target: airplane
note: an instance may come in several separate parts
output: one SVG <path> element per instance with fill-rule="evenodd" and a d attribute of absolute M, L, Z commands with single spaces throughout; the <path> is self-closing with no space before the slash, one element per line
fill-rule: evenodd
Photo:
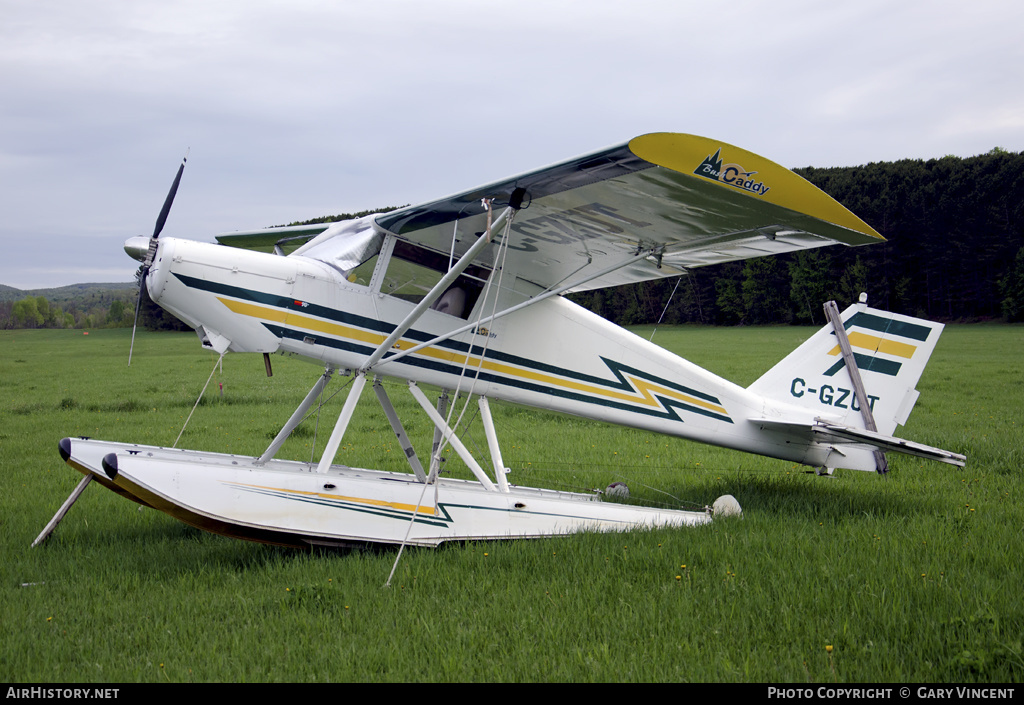
<path fill-rule="evenodd" d="M 899 452 L 963 467 L 965 456 L 892 436 L 917 401 L 916 385 L 943 329 L 941 324 L 869 308 L 863 298 L 841 313 L 831 301 L 825 308 L 829 323 L 747 388 L 731 383 L 571 302 L 563 294 L 681 275 L 696 267 L 833 245 L 860 246 L 884 241 L 873 228 L 801 177 L 762 156 L 713 139 L 684 134 L 650 133 L 612 147 L 432 201 L 344 221 L 221 234 L 213 244 L 159 236 L 185 166 L 183 161 L 151 237 L 129 238 L 124 250 L 143 263 L 141 281 L 151 299 L 195 329 L 203 347 L 219 353 L 259 353 L 271 374 L 271 354 L 303 358 L 324 370 L 263 455 L 252 457 L 77 438 L 60 440 L 60 456 L 84 476 L 77 493 L 92 479 L 119 494 L 213 533 L 286 546 L 381 544 L 435 546 L 447 541 L 542 537 L 576 532 L 703 524 L 742 509 L 729 495 L 702 511 L 652 508 L 614 501 L 618 486 L 594 494 L 514 486 L 508 479 L 489 400 L 560 412 L 799 463 L 829 475 L 837 468 L 886 472 L 886 452 Z M 372 386 L 412 470 L 403 473 L 348 467 L 334 460 L 366 384 Z M 275 455 L 336 373 L 351 378 L 345 402 L 318 462 L 279 460 Z M 429 457 L 417 453 L 380 379 L 401 379 L 437 432 Z M 462 444 L 446 411 L 450 394 L 478 400 L 491 462 Z M 475 477 L 474 481 L 444 477 L 440 449 L 450 444 Z M 420 385 L 442 388 L 435 404 Z"/>

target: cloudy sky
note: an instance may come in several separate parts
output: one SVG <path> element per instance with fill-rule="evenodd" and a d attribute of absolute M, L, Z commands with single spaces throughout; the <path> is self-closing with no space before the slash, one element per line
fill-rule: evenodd
<path fill-rule="evenodd" d="M 188 149 L 188 165 L 164 235 L 208 240 L 221 231 L 258 228 L 335 213 L 425 201 L 621 142 L 650 131 L 687 132 L 722 139 L 790 166 L 845 166 L 906 158 L 977 155 L 995 147 L 1024 151 L 1024 4 L 1016 0 L 854 0 L 841 3 L 818 0 L 635 0 L 623 1 L 321 0 L 161 0 L 0 0 L 0 284 L 29 289 L 83 282 L 131 281 L 137 264 L 121 250 L 126 237 L 149 234 L 178 165 Z"/>

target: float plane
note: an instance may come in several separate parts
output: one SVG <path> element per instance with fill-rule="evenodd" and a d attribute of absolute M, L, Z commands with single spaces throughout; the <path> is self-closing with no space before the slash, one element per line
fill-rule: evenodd
<path fill-rule="evenodd" d="M 296 356 L 316 362 L 323 372 L 265 452 L 259 458 L 77 438 L 59 441 L 62 459 L 85 476 L 77 492 L 93 479 L 115 492 L 210 532 L 269 543 L 295 546 L 373 543 L 435 546 L 446 541 L 542 537 L 575 532 L 702 524 L 739 506 L 728 497 L 703 511 L 665 510 L 609 501 L 614 492 L 574 493 L 516 486 L 507 477 L 489 400 L 560 412 L 791 461 L 828 473 L 837 468 L 884 472 L 889 451 L 963 466 L 965 456 L 893 437 L 917 401 L 916 384 L 942 331 L 940 324 L 872 309 L 863 300 L 842 311 L 827 304 L 828 324 L 747 388 L 731 383 L 573 303 L 564 294 L 684 274 L 692 268 L 831 245 L 862 246 L 884 240 L 872 227 L 795 173 L 756 154 L 709 138 L 655 132 L 603 150 L 419 205 L 339 222 L 229 233 L 210 243 L 159 237 L 181 175 L 180 168 L 151 237 L 131 238 L 124 249 L 143 263 L 141 281 L 152 300 L 194 328 L 203 346 L 219 353 L 262 353 L 269 375 L 271 355 Z M 410 472 L 398 473 L 339 465 L 334 460 L 352 415 L 369 383 L 408 459 Z M 351 377 L 345 402 L 318 462 L 279 460 L 275 455 L 335 374 Z M 434 450 L 425 457 L 414 449 L 380 379 L 401 379 L 436 429 Z M 477 397 L 490 458 L 476 457 L 454 434 L 444 399 L 452 392 Z M 476 477 L 471 481 L 441 476 L 440 448 L 450 444 Z M 446 390 L 438 404 L 427 397 L 421 384 Z"/>

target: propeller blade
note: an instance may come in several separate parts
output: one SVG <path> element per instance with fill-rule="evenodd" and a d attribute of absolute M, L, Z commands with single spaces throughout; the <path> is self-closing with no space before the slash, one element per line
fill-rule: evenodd
<path fill-rule="evenodd" d="M 179 168 L 156 222 L 152 238 L 156 240 L 163 228 L 167 218 L 178 188 L 180 181 L 187 159 L 187 153 Z"/>
<path fill-rule="evenodd" d="M 128 364 L 130 367 L 134 345 L 134 341 L 142 298 L 146 283 L 146 277 L 155 257 L 157 249 L 157 240 L 164 226 L 179 185 L 188 156 L 187 151 L 177 172 L 157 219 L 153 234 L 150 239 L 148 251 L 141 269 L 140 278 L 140 286 L 133 325 Z"/>

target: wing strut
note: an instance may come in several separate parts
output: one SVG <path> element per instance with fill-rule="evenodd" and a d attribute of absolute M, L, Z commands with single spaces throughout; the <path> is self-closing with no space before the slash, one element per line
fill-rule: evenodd
<path fill-rule="evenodd" d="M 491 243 L 492 224 L 491 219 L 491 205 L 489 200 L 485 202 L 488 210 L 488 218 L 487 229 L 457 262 L 367 359 L 362 366 L 362 371 L 369 371 L 383 356 L 422 315 L 435 301 L 462 273 L 485 247 Z M 507 207 L 498 220 L 503 223 L 509 216 L 505 214 L 512 209 Z"/>
<path fill-rule="evenodd" d="M 657 247 L 644 250 L 639 250 L 628 258 L 576 281 L 546 291 L 521 303 L 448 332 L 433 339 L 401 351 L 383 360 L 380 364 L 397 361 L 403 357 L 439 343 L 469 330 L 485 324 L 556 295 L 560 294 L 633 263 L 638 256 L 644 256 L 652 254 L 661 248 Z"/>
<path fill-rule="evenodd" d="M 877 433 L 877 428 L 863 384 L 861 376 L 837 306 L 835 301 L 828 301 L 823 306 L 826 317 L 831 323 L 835 332 L 841 351 L 861 412 L 867 430 Z M 886 474 L 889 470 L 884 450 L 875 449 L 874 453 L 876 462 L 876 469 L 879 474 Z M 866 296 L 862 293 L 861 297 L 862 303 L 866 300 Z"/>

